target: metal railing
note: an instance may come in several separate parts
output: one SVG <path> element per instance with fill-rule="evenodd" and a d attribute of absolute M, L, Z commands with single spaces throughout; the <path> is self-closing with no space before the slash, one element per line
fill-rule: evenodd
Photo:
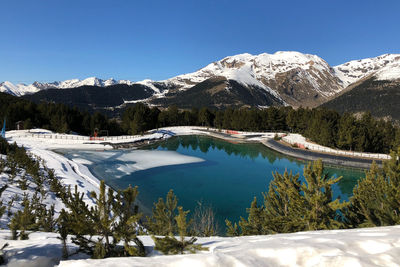
<path fill-rule="evenodd" d="M 30 138 L 47 139 L 70 140 L 91 141 L 100 141 L 104 142 L 109 141 L 125 140 L 129 140 L 136 139 L 141 137 L 143 137 L 139 135 L 127 136 L 120 136 L 102 137 L 98 137 L 94 138 L 92 137 L 75 135 L 59 134 L 42 134 L 27 133 L 21 137 Z"/>
<path fill-rule="evenodd" d="M 290 138 L 283 137 L 282 140 L 292 145 L 297 145 L 297 146 L 301 145 L 310 150 L 340 155 L 358 157 L 359 157 L 384 160 L 390 159 L 390 155 L 373 153 L 361 152 L 350 151 L 340 150 L 330 148 L 318 145 L 314 145 L 306 142 L 301 142 L 289 139 Z"/>

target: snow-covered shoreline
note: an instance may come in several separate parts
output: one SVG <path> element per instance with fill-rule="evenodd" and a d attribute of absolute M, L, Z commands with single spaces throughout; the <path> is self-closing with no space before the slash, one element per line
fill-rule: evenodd
<path fill-rule="evenodd" d="M 107 137 L 92 140 L 88 137 L 75 135 L 57 134 L 48 130 L 40 129 L 33 130 L 9 131 L 6 134 L 7 139 L 10 143 L 15 142 L 20 146 L 24 146 L 30 153 L 43 159 L 47 167 L 54 169 L 56 176 L 60 178 L 63 184 L 72 188 L 78 184 L 78 190 L 85 195 L 85 201 L 91 206 L 90 191 L 98 192 L 99 184 L 99 177 L 95 177 L 85 165 L 89 163 L 78 158 L 71 160 L 60 154 L 55 152 L 58 149 L 68 149 L 105 151 L 114 149 L 111 144 L 131 143 L 143 140 L 161 140 L 170 136 L 154 130 L 153 133 L 142 136 Z M 305 138 L 297 134 L 289 134 L 270 132 L 251 132 L 219 130 L 205 127 L 179 126 L 162 128 L 162 130 L 170 131 L 177 135 L 208 135 L 230 140 L 260 142 L 266 139 L 270 139 L 274 138 L 276 134 L 283 137 L 286 142 L 299 144 L 308 147 L 312 146 L 317 151 L 328 151 L 333 154 L 335 150 L 321 146 L 309 143 Z M 160 158 L 155 164 L 149 157 L 145 160 L 133 168 L 120 166 L 128 171 L 133 171 L 136 169 L 151 168 L 161 166 L 177 164 L 183 164 L 186 162 L 199 162 L 199 159 L 170 159 L 163 163 Z M 368 154 L 372 157 L 383 158 L 388 155 L 380 154 Z M 360 153 L 354 156 L 361 156 L 366 153 Z M 134 157 L 137 161 L 139 157 Z"/>

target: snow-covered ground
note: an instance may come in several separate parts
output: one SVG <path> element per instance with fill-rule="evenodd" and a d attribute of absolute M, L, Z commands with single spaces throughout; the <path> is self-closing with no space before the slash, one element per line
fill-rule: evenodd
<path fill-rule="evenodd" d="M 63 267 L 110 266 L 196 266 L 347 266 L 351 267 L 364 266 L 400 266 L 400 225 L 390 227 L 384 227 L 344 230 L 305 232 L 260 236 L 236 237 L 219 237 L 199 238 L 198 243 L 202 244 L 210 250 L 193 254 L 164 256 L 153 250 L 154 243 L 149 236 L 140 236 L 150 255 L 146 257 L 111 258 L 99 260 L 85 259 L 83 254 L 72 256 L 70 260 L 61 261 L 58 265 Z M 52 266 L 58 263 L 61 258 L 61 243 L 56 233 L 32 233 L 29 240 L 19 241 L 8 240 L 10 232 L 3 229 L 0 233 L 0 246 L 7 242 L 6 254 L 11 259 L 7 266 Z M 76 251 L 76 245 L 68 243 L 69 253 Z"/>

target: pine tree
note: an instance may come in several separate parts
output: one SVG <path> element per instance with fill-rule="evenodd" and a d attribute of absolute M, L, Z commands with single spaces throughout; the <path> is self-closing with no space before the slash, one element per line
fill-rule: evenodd
<path fill-rule="evenodd" d="M 264 198 L 265 214 L 265 218 L 264 233 L 282 233 L 299 231 L 303 229 L 303 225 L 304 205 L 304 201 L 301 194 L 301 183 L 299 174 L 294 175 L 285 171 L 283 175 L 277 172 L 273 174 L 273 179 L 270 184 L 268 192 L 263 194 Z"/>
<path fill-rule="evenodd" d="M 22 241 L 28 239 L 28 233 L 26 233 L 26 231 L 33 230 L 35 230 L 37 226 L 36 223 L 36 217 L 34 213 L 34 211 L 31 204 L 28 199 L 29 198 L 26 194 L 23 200 L 23 204 L 22 204 L 24 208 L 22 211 L 20 210 L 16 212 L 10 222 L 9 227 L 11 229 L 12 233 L 12 239 L 15 240 L 19 237 Z M 18 236 L 17 230 L 21 230 Z"/>
<path fill-rule="evenodd" d="M 21 190 L 27 190 L 27 189 L 29 185 L 28 181 L 25 174 L 24 173 L 18 181 L 18 185 Z"/>
<path fill-rule="evenodd" d="M 111 216 L 112 210 L 112 206 L 114 199 L 113 190 L 110 187 L 106 195 L 105 182 L 102 180 L 100 184 L 99 195 L 98 197 L 93 191 L 91 196 L 95 199 L 97 205 L 91 210 L 91 216 L 93 217 L 94 225 L 96 233 L 101 236 L 98 243 L 104 239 L 105 241 L 105 247 L 104 249 L 106 254 L 110 253 L 111 245 L 110 238 L 112 234 L 112 226 L 115 222 L 117 216 Z M 95 249 L 94 258 L 105 258 L 98 255 L 96 253 L 101 245 L 97 244 Z M 102 249 L 98 250 L 103 253 Z"/>
<path fill-rule="evenodd" d="M 379 169 L 375 163 L 371 165 L 370 170 L 366 174 L 365 178 L 359 180 L 357 185 L 353 190 L 353 195 L 350 199 L 350 206 L 346 213 L 350 226 L 355 227 L 361 227 L 382 226 L 395 225 L 400 223 L 400 165 L 399 160 L 400 150 L 396 151 L 398 152 L 392 151 L 390 155 L 391 159 L 383 163 L 383 168 Z"/>
<path fill-rule="evenodd" d="M 134 204 L 136 199 L 139 192 L 137 186 L 133 188 L 130 186 L 121 193 L 117 194 L 117 200 L 113 208 L 113 214 L 119 214 L 119 220 L 113 232 L 113 237 L 117 243 L 121 240 L 124 242 L 125 256 L 145 256 L 145 249 L 143 244 L 137 236 L 138 232 L 138 229 L 140 229 L 139 221 L 142 215 L 138 211 L 138 206 Z M 129 245 L 132 240 L 136 245 L 136 247 Z"/>
<path fill-rule="evenodd" d="M 177 239 L 171 234 L 162 238 L 157 237 L 153 236 L 152 237 L 155 243 L 154 249 L 158 250 L 167 255 L 172 254 L 184 254 L 185 251 L 189 251 L 189 253 L 195 253 L 199 250 L 208 250 L 208 248 L 204 248 L 201 244 L 193 244 L 198 240 L 194 237 L 192 237 L 188 240 L 184 240 L 188 233 L 187 230 L 190 223 L 188 223 L 186 217 L 189 211 L 184 211 L 182 207 L 178 207 L 178 215 L 174 218 L 177 224 L 179 235 L 179 240 Z"/>
<path fill-rule="evenodd" d="M 39 230 L 46 232 L 51 232 L 55 231 L 56 221 L 54 217 L 55 212 L 55 208 L 52 204 L 48 210 L 45 204 L 41 204 L 35 211 L 35 215 L 37 219 L 37 223 L 38 229 Z"/>
<path fill-rule="evenodd" d="M 141 215 L 138 212 L 138 208 L 134 203 L 138 193 L 137 187 L 134 188 L 130 187 L 123 191 L 115 193 L 111 188 L 107 191 L 104 181 L 101 181 L 100 185 L 99 196 L 93 192 L 91 195 L 96 203 L 90 210 L 87 205 L 83 200 L 83 194 L 80 194 L 75 186 L 75 193 L 68 192 L 64 201 L 71 212 L 66 214 L 66 219 L 63 220 L 68 222 L 68 229 L 73 235 L 72 242 L 79 245 L 79 249 L 95 258 L 113 257 L 134 255 L 135 256 L 145 256 L 145 250 L 141 241 L 137 238 L 138 226 L 138 221 Z M 136 247 L 129 245 L 132 240 L 138 246 Z M 97 240 L 91 239 L 94 235 L 98 236 Z M 124 246 L 117 244 L 121 241 L 124 241 Z"/>
<path fill-rule="evenodd" d="M 148 230 L 153 234 L 159 235 L 163 235 L 176 234 L 177 232 L 177 227 L 175 219 L 176 213 L 176 209 L 178 201 L 177 197 L 174 194 L 172 189 L 167 194 L 165 202 L 162 198 L 159 198 L 158 202 L 154 204 L 152 215 L 151 217 L 147 217 L 146 225 Z"/>
<path fill-rule="evenodd" d="M 333 191 L 332 186 L 340 181 L 343 177 L 333 178 L 335 177 L 328 178 L 328 174 L 324 174 L 324 170 L 322 160 L 316 160 L 313 164 L 309 164 L 304 170 L 304 175 L 306 183 L 302 184 L 301 189 L 304 194 L 305 206 L 305 213 L 304 220 L 307 226 L 305 230 L 314 230 L 333 229 L 344 228 L 344 223 L 337 212 L 345 208 L 349 204 L 346 202 L 340 203 L 339 199 L 333 199 Z"/>
<path fill-rule="evenodd" d="M 68 213 L 64 210 L 66 209 L 62 209 L 59 216 L 57 220 L 58 231 L 60 235 L 60 237 L 57 237 L 61 240 L 62 244 L 62 257 L 63 259 L 67 259 L 69 256 L 69 255 L 66 243 L 67 241 L 68 235 L 70 232 L 70 230 L 69 223 L 70 225 Z"/>
<path fill-rule="evenodd" d="M 88 254 L 93 254 L 92 241 L 92 236 L 96 233 L 94 225 L 93 218 L 91 211 L 88 206 L 83 199 L 84 194 L 78 192 L 77 186 L 75 184 L 75 190 L 72 194 L 70 187 L 68 189 L 65 194 L 62 198 L 64 204 L 70 211 L 68 213 L 69 229 L 72 235 L 75 235 L 71 238 L 73 243 L 77 244 L 79 246 L 79 250 Z"/>
<path fill-rule="evenodd" d="M 247 220 L 242 217 L 240 221 L 239 220 L 239 225 L 241 228 L 243 236 L 244 235 L 258 235 L 265 234 L 264 231 L 263 227 L 265 218 L 264 217 L 264 208 L 258 206 L 256 197 L 254 197 L 253 202 L 252 200 L 251 206 L 247 211 L 249 215 Z"/>
<path fill-rule="evenodd" d="M 232 224 L 232 222 L 226 219 L 225 221 L 226 225 L 227 229 L 226 227 L 227 231 L 226 229 L 227 236 L 240 236 L 241 233 L 240 233 L 237 223 Z"/>

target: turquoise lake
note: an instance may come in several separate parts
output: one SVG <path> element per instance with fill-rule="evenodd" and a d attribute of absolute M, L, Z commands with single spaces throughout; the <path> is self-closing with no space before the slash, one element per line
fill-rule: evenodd
<path fill-rule="evenodd" d="M 242 216 L 247 218 L 246 210 L 255 196 L 262 203 L 262 192 L 266 192 L 272 177 L 272 172 L 278 172 L 282 173 L 286 170 L 302 174 L 306 162 L 288 157 L 273 151 L 260 144 L 235 144 L 218 139 L 202 136 L 179 136 L 136 150 L 122 150 L 106 152 L 113 156 L 105 156 L 100 152 L 78 151 L 74 150 L 62 151 L 67 158 L 74 159 L 79 158 L 92 162 L 85 164 L 94 175 L 100 179 L 104 179 L 106 183 L 115 189 L 123 189 L 130 185 L 139 187 L 139 199 L 145 211 L 150 211 L 152 206 L 160 196 L 164 198 L 169 190 L 173 189 L 179 200 L 179 205 L 192 212 L 199 201 L 212 206 L 216 214 L 217 220 L 222 231 L 225 229 L 225 219 L 237 222 Z M 135 165 L 135 161 L 123 161 L 124 155 L 132 152 L 139 153 L 144 150 L 148 152 L 161 153 L 165 151 L 173 151 L 178 155 L 184 155 L 202 159 L 202 162 L 190 163 L 150 168 L 142 170 L 126 171 L 122 166 Z M 343 176 L 342 180 L 334 188 L 334 196 L 346 200 L 351 196 L 353 188 L 359 178 L 364 176 L 364 171 L 331 166 L 325 166 L 326 172 L 331 176 Z"/>

